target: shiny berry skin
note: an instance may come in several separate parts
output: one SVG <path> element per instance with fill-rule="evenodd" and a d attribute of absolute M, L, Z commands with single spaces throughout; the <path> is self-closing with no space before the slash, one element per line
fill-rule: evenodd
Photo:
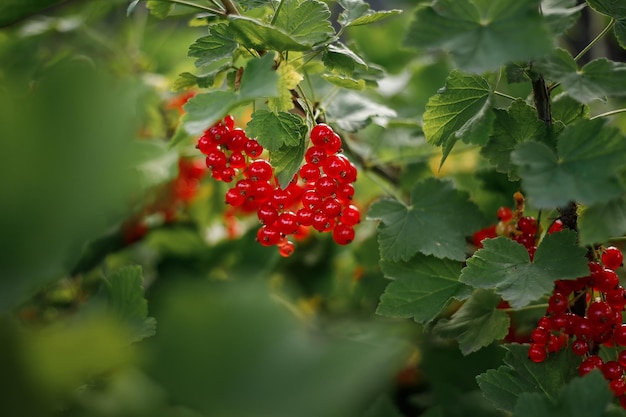
<path fill-rule="evenodd" d="M 353 185 L 349 183 L 340 183 L 335 193 L 337 198 L 344 203 L 352 202 L 355 190 Z"/>
<path fill-rule="evenodd" d="M 614 395 L 619 397 L 620 396 L 624 395 L 626 392 L 626 381 L 622 378 L 611 380 L 609 386 Z"/>
<path fill-rule="evenodd" d="M 310 134 L 310 138 L 312 143 L 317 146 L 323 146 L 329 141 L 331 136 L 335 134 L 335 133 L 331 127 L 323 123 L 319 123 L 312 128 Z"/>
<path fill-rule="evenodd" d="M 623 377 L 623 369 L 619 362 L 615 361 L 608 361 L 601 366 L 601 370 L 606 379 L 611 380 L 617 379 Z"/>
<path fill-rule="evenodd" d="M 274 189 L 272 196 L 270 198 L 270 204 L 276 208 L 281 210 L 288 206 L 291 200 L 291 196 L 289 192 L 278 187 L 278 188 Z"/>
<path fill-rule="evenodd" d="M 245 197 L 245 196 L 240 193 L 236 188 L 231 188 L 226 192 L 225 197 L 225 202 L 230 205 L 234 207 L 237 207 L 244 203 Z"/>
<path fill-rule="evenodd" d="M 340 136 L 335 133 L 333 135 L 329 137 L 329 139 L 323 147 L 328 155 L 333 155 L 341 151 L 342 141 L 340 137 Z"/>
<path fill-rule="evenodd" d="M 582 339 L 578 339 L 572 343 L 572 351 L 577 355 L 582 356 L 589 352 L 589 346 L 586 340 Z"/>
<path fill-rule="evenodd" d="M 338 178 L 345 177 L 348 169 L 349 162 L 346 158 L 341 155 L 332 155 L 327 157 L 323 164 L 322 168 L 325 174 L 333 178 Z"/>
<path fill-rule="evenodd" d="M 222 181 L 228 183 L 232 182 L 237 175 L 237 171 L 233 168 L 229 166 L 226 166 L 221 169 L 219 174 L 221 178 Z"/>
<path fill-rule="evenodd" d="M 254 183 L 255 186 L 252 190 L 252 197 L 256 204 L 261 204 L 269 201 L 273 195 L 274 189 L 267 181 L 263 182 L 258 181 Z"/>
<path fill-rule="evenodd" d="M 226 167 L 228 160 L 225 153 L 218 149 L 215 149 L 206 154 L 205 162 L 207 167 L 213 170 L 218 170 Z"/>
<path fill-rule="evenodd" d="M 336 191 L 337 191 L 338 187 L 336 180 L 327 176 L 323 176 L 315 182 L 315 189 L 319 195 L 323 197 L 327 197 L 335 195 Z"/>
<path fill-rule="evenodd" d="M 324 232 L 329 231 L 334 227 L 334 221 L 322 212 L 320 211 L 316 211 L 313 216 L 312 220 L 312 224 L 313 228 L 320 232 Z"/>
<path fill-rule="evenodd" d="M 569 302 L 567 296 L 561 293 L 556 292 L 549 298 L 548 305 L 548 312 L 555 313 L 564 313 L 568 310 L 569 306 Z"/>
<path fill-rule="evenodd" d="M 280 214 L 274 224 L 276 228 L 280 231 L 281 234 L 286 235 L 293 234 L 297 231 L 298 227 L 298 219 L 295 213 L 287 211 Z"/>
<path fill-rule="evenodd" d="M 245 153 L 250 157 L 254 158 L 259 156 L 261 155 L 263 151 L 263 147 L 254 139 L 250 139 L 245 143 L 244 148 Z"/>
<path fill-rule="evenodd" d="M 583 376 L 595 369 L 598 369 L 602 367 L 604 363 L 600 357 L 596 355 L 591 355 L 584 360 L 579 366 L 579 376 Z"/>
<path fill-rule="evenodd" d="M 318 167 L 323 164 L 327 157 L 326 151 L 322 147 L 314 146 L 308 149 L 305 153 L 305 158 L 306 162 Z"/>
<path fill-rule="evenodd" d="M 309 163 L 305 163 L 299 170 L 299 174 L 302 179 L 307 182 L 313 182 L 320 178 L 321 174 L 319 168 L 313 164 Z"/>
<path fill-rule="evenodd" d="M 512 219 L 513 215 L 513 214 L 512 210 L 508 207 L 503 206 L 498 208 L 497 212 L 497 216 L 501 222 L 507 222 Z"/>
<path fill-rule="evenodd" d="M 266 246 L 272 246 L 278 244 L 281 238 L 281 235 L 278 229 L 270 225 L 265 225 L 258 229 L 257 235 L 257 239 L 261 245 Z"/>
<path fill-rule="evenodd" d="M 535 235 L 537 231 L 537 220 L 530 216 L 526 216 L 519 219 L 517 226 L 520 231 L 524 234 L 531 235 Z"/>
<path fill-rule="evenodd" d="M 313 221 L 314 212 L 313 210 L 309 208 L 304 207 L 299 209 L 296 213 L 297 219 L 299 224 L 305 226 L 311 226 Z"/>
<path fill-rule="evenodd" d="M 208 135 L 202 135 L 199 139 L 197 143 L 197 147 L 199 151 L 205 155 L 214 150 L 218 150 L 218 149 L 217 145 L 213 143 L 210 139 Z"/>
<path fill-rule="evenodd" d="M 234 152 L 230 155 L 229 160 L 229 165 L 234 168 L 244 168 L 246 165 L 247 161 L 245 156 L 240 152 Z"/>
<path fill-rule="evenodd" d="M 331 197 L 327 197 L 329 198 L 324 199 L 322 203 L 319 208 L 323 212 L 329 217 L 333 218 L 341 215 L 342 211 L 342 206 L 340 202 L 336 199 Z"/>
<path fill-rule="evenodd" d="M 261 159 L 253 161 L 249 164 L 245 171 L 246 176 L 253 181 L 268 181 L 272 178 L 273 174 L 273 169 L 271 164 L 265 160 Z"/>
<path fill-rule="evenodd" d="M 601 257 L 603 265 L 607 268 L 614 270 L 618 268 L 622 265 L 623 259 L 623 255 L 620 249 L 614 246 L 608 246 L 603 252 Z"/>
<path fill-rule="evenodd" d="M 246 144 L 249 140 L 245 133 L 242 129 L 233 129 L 230 134 L 230 140 L 225 144 L 231 152 L 244 152 Z"/>
<path fill-rule="evenodd" d="M 626 367 L 626 350 L 622 350 L 618 355 L 618 362 L 624 367 Z"/>
<path fill-rule="evenodd" d="M 340 223 L 334 227 L 332 235 L 333 239 L 337 244 L 342 245 L 346 245 L 350 243 L 354 240 L 355 234 L 354 227 Z"/>
<path fill-rule="evenodd" d="M 548 234 L 550 234 L 558 232 L 563 230 L 564 226 L 563 227 L 563 223 L 560 219 L 556 219 L 550 226 L 548 230 Z"/>
<path fill-rule="evenodd" d="M 257 215 L 261 223 L 267 225 L 272 225 L 278 218 L 278 211 L 274 207 L 267 203 L 259 207 L 257 211 Z"/>
<path fill-rule="evenodd" d="M 619 278 L 615 271 L 609 268 L 605 268 L 598 274 L 594 274 L 594 285 L 603 292 L 607 292 L 616 289 L 619 284 Z"/>
<path fill-rule="evenodd" d="M 540 363 L 544 361 L 547 357 L 547 353 L 545 345 L 531 344 L 529 349 L 528 354 L 529 359 L 536 363 Z"/>
<path fill-rule="evenodd" d="M 360 223 L 361 218 L 359 209 L 354 205 L 349 205 L 344 208 L 342 212 L 341 223 L 348 225 L 353 226 Z"/>
<path fill-rule="evenodd" d="M 303 193 L 301 200 L 305 208 L 314 209 L 318 208 L 322 202 L 323 198 L 317 191 L 313 190 L 308 190 Z"/>
<path fill-rule="evenodd" d="M 587 310 L 587 318 L 595 323 L 605 323 L 611 320 L 613 316 L 613 311 L 609 304 L 601 301 L 597 301 L 590 304 Z"/>
<path fill-rule="evenodd" d="M 535 344 L 541 345 L 545 345 L 548 343 L 549 337 L 549 331 L 544 328 L 537 328 L 533 330 L 531 334 L 531 338 Z"/>

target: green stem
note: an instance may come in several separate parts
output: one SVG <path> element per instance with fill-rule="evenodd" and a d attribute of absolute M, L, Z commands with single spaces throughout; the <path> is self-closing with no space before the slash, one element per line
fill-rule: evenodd
<path fill-rule="evenodd" d="M 494 90 L 494 94 L 508 99 L 513 101 L 517 100 L 517 98 L 512 96 L 505 93 L 504 93 Z"/>
<path fill-rule="evenodd" d="M 221 0 L 223 6 L 224 6 L 227 15 L 238 15 L 240 14 L 234 3 L 230 0 Z"/>
<path fill-rule="evenodd" d="M 577 61 L 589 51 L 598 41 L 612 29 L 615 23 L 615 19 L 611 17 L 611 19 L 607 26 L 582 50 L 579 54 L 574 57 L 574 61 Z"/>
<path fill-rule="evenodd" d="M 278 5 L 275 11 L 271 21 L 271 25 L 274 25 L 277 19 L 277 17 L 283 5 L 284 1 L 282 0 L 281 0 Z"/>
<path fill-rule="evenodd" d="M 516 309 L 512 308 L 507 308 L 501 309 L 502 311 L 507 312 L 516 312 L 529 310 L 536 309 L 545 309 L 549 306 L 546 302 L 545 304 L 538 304 L 530 305 Z"/>
<path fill-rule="evenodd" d="M 618 109 L 610 111 L 596 115 L 597 116 L 590 117 L 590 120 L 593 120 L 598 118 L 610 116 L 612 115 L 626 112 L 626 108 L 620 108 L 622 109 Z"/>
<path fill-rule="evenodd" d="M 159 1 L 163 1 L 171 3 L 178 4 L 194 8 L 201 10 L 210 12 L 217 15 L 222 16 L 224 15 L 224 12 L 220 10 L 216 10 L 211 8 L 207 6 L 200 5 L 195 3 L 183 0 L 156 0 Z"/>

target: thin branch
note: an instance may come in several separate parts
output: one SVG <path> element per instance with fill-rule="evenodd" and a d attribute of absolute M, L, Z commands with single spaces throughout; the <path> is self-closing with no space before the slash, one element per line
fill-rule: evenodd
<path fill-rule="evenodd" d="M 611 18 L 610 22 L 608 24 L 589 44 L 574 57 L 574 61 L 577 61 L 589 51 L 598 41 L 612 29 L 615 23 L 615 19 Z"/>
<path fill-rule="evenodd" d="M 221 0 L 223 6 L 224 6 L 227 15 L 240 15 L 240 14 L 234 3 L 230 0 Z"/>
<path fill-rule="evenodd" d="M 277 17 L 285 1 L 281 0 L 278 5 L 275 11 L 271 21 L 271 25 L 274 25 L 277 19 Z"/>
<path fill-rule="evenodd" d="M 610 116 L 612 115 L 626 112 L 626 108 L 620 108 L 622 109 L 618 109 L 610 111 L 596 115 L 597 116 L 590 117 L 590 120 L 593 120 L 598 118 Z"/>
<path fill-rule="evenodd" d="M 494 94 L 508 99 L 513 101 L 517 100 L 517 98 L 502 92 L 500 92 L 496 90 L 494 90 Z"/>

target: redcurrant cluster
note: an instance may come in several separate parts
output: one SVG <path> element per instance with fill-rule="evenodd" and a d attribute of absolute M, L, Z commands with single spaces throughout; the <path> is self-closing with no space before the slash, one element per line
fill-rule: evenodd
<path fill-rule="evenodd" d="M 542 362 L 548 354 L 569 347 L 583 359 L 578 369 L 581 376 L 599 368 L 609 383 L 611 389 L 622 405 L 626 408 L 626 382 L 625 378 L 626 364 L 626 324 L 622 324 L 622 313 L 626 304 L 626 290 L 621 286 L 616 270 L 622 265 L 623 257 L 621 250 L 613 246 L 596 250 L 596 261 L 589 262 L 589 275 L 575 280 L 558 280 L 549 299 L 546 315 L 539 320 L 538 325 L 531 335 L 532 342 L 529 349 L 529 358 L 535 362 Z M 603 360 L 598 354 L 601 346 L 615 347 L 615 357 L 611 360 Z"/>
<path fill-rule="evenodd" d="M 213 178 L 228 183 L 236 182 L 226 193 L 225 202 L 245 215 L 256 212 L 261 225 L 257 234 L 257 240 L 264 246 L 278 246 L 280 254 L 288 257 L 296 248 L 289 237 L 296 239 L 306 236 L 311 227 L 320 232 L 331 232 L 335 242 L 342 245 L 349 244 L 355 237 L 354 226 L 360 222 L 360 212 L 352 202 L 354 191 L 353 184 L 357 176 L 356 168 L 341 152 L 342 140 L 327 124 L 317 124 L 310 132 L 311 144 L 305 154 L 305 162 L 285 189 L 280 186 L 271 162 L 266 159 L 263 147 L 254 139 L 248 138 L 244 130 L 234 127 L 234 118 L 228 116 L 208 129 L 198 140 L 197 148 L 206 156 L 206 165 L 210 170 Z"/>

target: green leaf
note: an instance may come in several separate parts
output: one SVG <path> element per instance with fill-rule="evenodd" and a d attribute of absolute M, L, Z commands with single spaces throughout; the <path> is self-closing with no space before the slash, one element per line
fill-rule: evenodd
<path fill-rule="evenodd" d="M 512 162 L 517 165 L 529 202 L 537 208 L 552 208 L 566 205 L 570 200 L 589 205 L 608 201 L 620 195 L 623 188 L 615 172 L 623 167 L 626 156 L 626 138 L 615 128 L 607 126 L 602 119 L 581 120 L 566 127 L 559 138 L 557 146 L 558 156 L 544 144 L 533 142 L 520 143 L 511 155 Z"/>
<path fill-rule="evenodd" d="M 326 3 L 316 0 L 282 0 L 282 7 L 279 11 L 274 25 L 288 34 L 299 43 L 311 46 L 317 44 L 324 42 L 333 36 L 335 32 L 329 20 L 331 13 Z"/>
<path fill-rule="evenodd" d="M 397 408 L 395 402 L 389 396 L 385 395 L 378 398 L 365 412 L 362 417 L 401 417 L 403 416 Z"/>
<path fill-rule="evenodd" d="M 481 145 L 486 143 L 495 116 L 491 110 L 492 92 L 489 83 L 482 77 L 475 75 L 468 75 L 453 70 L 447 78 L 445 86 L 429 99 L 423 117 L 423 129 L 428 142 L 443 147 L 442 165 L 458 139 L 462 140 L 467 143 L 472 143 Z"/>
<path fill-rule="evenodd" d="M 300 145 L 307 129 L 302 118 L 293 114 L 285 112 L 274 113 L 263 109 L 254 112 L 250 121 L 246 127 L 246 131 L 249 137 L 255 137 L 264 148 L 272 152 L 284 146 L 291 147 L 295 147 Z"/>
<path fill-rule="evenodd" d="M 236 40 L 245 47 L 261 51 L 269 50 L 280 51 L 305 51 L 310 49 L 311 45 L 301 43 L 288 34 L 277 28 L 248 17 L 229 15 L 230 22 L 229 25 L 236 34 Z"/>
<path fill-rule="evenodd" d="M 605 15 L 610 16 L 616 20 L 614 30 L 617 40 L 622 48 L 626 49 L 626 6 L 621 0 L 588 0 L 587 3 L 595 10 Z"/>
<path fill-rule="evenodd" d="M 386 288 L 380 299 L 376 313 L 387 317 L 412 318 L 417 322 L 425 324 L 432 322 L 443 309 L 454 299 L 463 300 L 470 296 L 472 291 L 470 287 L 458 281 L 462 265 L 457 261 L 447 260 L 418 254 L 407 261 L 394 261 L 382 260 L 380 266 L 386 278 L 394 279 Z"/>
<path fill-rule="evenodd" d="M 443 337 L 458 339 L 460 350 L 465 355 L 474 352 L 496 341 L 504 338 L 509 331 L 510 319 L 507 313 L 500 309 L 496 308 L 500 301 L 500 297 L 490 291 L 482 290 L 477 290 L 452 316 L 450 320 L 442 319 L 435 326 L 434 331 Z"/>
<path fill-rule="evenodd" d="M 611 96 L 620 97 L 626 95 L 626 63 L 615 62 L 604 58 L 595 59 L 579 69 L 572 56 L 565 49 L 557 49 L 554 54 L 535 63 L 536 70 L 543 73 L 546 77 L 559 82 L 568 94 L 580 102 L 587 103 L 597 99 L 604 101 Z"/>
<path fill-rule="evenodd" d="M 424 49 L 447 51 L 451 54 L 457 67 L 463 71 L 480 73 L 493 70 L 510 61 L 523 61 L 550 52 L 554 43 L 552 37 L 539 11 L 539 0 L 503 0 L 496 2 L 477 0 L 435 0 L 431 6 L 419 6 L 416 11 L 404 42 L 407 46 Z"/>
<path fill-rule="evenodd" d="M 568 125 L 580 119 L 588 119 L 590 115 L 589 107 L 585 104 L 573 99 L 569 95 L 562 93 L 552 99 L 551 108 L 552 119 L 561 122 L 565 125 Z"/>
<path fill-rule="evenodd" d="M 238 43 L 230 36 L 228 25 L 224 23 L 214 25 L 209 28 L 209 35 L 198 38 L 189 48 L 188 55 L 190 57 L 196 58 L 195 67 L 201 67 L 206 66 L 222 59 L 232 57 L 233 52 L 238 48 Z"/>
<path fill-rule="evenodd" d="M 150 0 L 146 2 L 146 6 L 150 11 L 151 14 L 161 19 L 166 18 L 172 11 L 174 7 L 174 4 L 166 0 Z"/>
<path fill-rule="evenodd" d="M 465 260 L 466 237 L 483 224 L 482 215 L 476 206 L 469 201 L 467 193 L 455 190 L 451 182 L 433 178 L 428 178 L 415 184 L 411 194 L 411 205 L 407 206 L 400 201 L 388 199 L 382 199 L 372 204 L 368 213 L 368 219 L 379 220 L 378 235 L 381 256 L 382 260 L 399 261 L 407 261 L 418 252 L 428 255 L 456 260 Z"/>
<path fill-rule="evenodd" d="M 484 247 L 475 252 L 473 256 L 467 260 L 467 266 L 462 270 L 460 281 L 478 288 L 492 288 L 515 308 L 523 307 L 545 295 L 553 288 L 554 281 L 558 279 L 572 279 L 588 275 L 587 259 L 585 257 L 586 250 L 576 244 L 576 233 L 568 230 L 545 236 L 538 247 L 531 263 L 527 250 L 520 244 L 505 237 L 483 240 Z"/>
<path fill-rule="evenodd" d="M 528 357 L 528 345 L 512 344 L 503 347 L 508 350 L 504 359 L 505 365 L 498 368 L 489 370 L 482 374 L 477 376 L 476 380 L 485 397 L 491 401 L 497 408 L 512 412 L 522 393 L 539 393 L 552 401 L 556 400 L 562 387 L 573 378 L 579 376 L 576 369 L 581 360 L 573 354 L 570 349 L 564 349 L 555 354 L 550 354 L 544 362 L 540 363 L 531 362 Z M 552 414 L 536 414 L 541 416 Z"/>
<path fill-rule="evenodd" d="M 363 67 L 367 67 L 367 65 L 362 58 L 342 43 L 338 42 L 339 43 L 328 45 L 322 56 L 322 60 L 326 68 L 331 71 L 336 71 L 342 74 L 349 75 L 353 73 L 357 66 Z"/>
<path fill-rule="evenodd" d="M 199 75 L 195 75 L 191 73 L 187 72 L 180 73 L 178 77 L 174 82 L 172 86 L 172 91 L 176 92 L 185 90 L 192 87 L 196 86 L 200 88 L 208 88 L 212 87 L 215 81 L 216 76 L 222 71 L 230 67 L 228 65 L 223 67 L 222 67 L 215 71 L 207 74 Z"/>
<path fill-rule="evenodd" d="M 338 17 L 338 21 L 342 26 L 347 27 L 362 25 L 373 23 L 394 15 L 401 13 L 403 11 L 397 9 L 382 11 L 376 11 L 370 10 L 370 5 L 362 0 L 340 0 L 339 3 L 344 10 Z"/>
<path fill-rule="evenodd" d="M 120 268 L 112 272 L 104 281 L 108 299 L 108 304 L 110 311 L 120 319 L 136 329 L 134 341 L 137 341 L 155 334 L 156 322 L 154 318 L 148 316 L 148 307 L 144 294 L 142 268 L 139 266 L 130 266 Z"/>
<path fill-rule="evenodd" d="M 580 16 L 580 11 L 586 7 L 584 3 L 577 5 L 575 0 L 541 0 L 541 11 L 546 21 L 548 27 L 553 33 L 558 35 L 565 32 L 576 23 Z"/>
<path fill-rule="evenodd" d="M 186 114 L 182 117 L 181 122 L 188 134 L 197 136 L 201 134 L 209 127 L 225 116 L 232 109 L 241 103 L 237 94 L 230 91 L 217 90 L 202 94 L 197 94 L 186 102 L 183 107 Z"/>
<path fill-rule="evenodd" d="M 488 159 L 492 165 L 496 166 L 496 171 L 508 174 L 509 179 L 514 180 L 519 179 L 516 166 L 512 164 L 510 156 L 516 145 L 528 141 L 539 141 L 546 136 L 546 125 L 538 119 L 536 110 L 521 100 L 515 100 L 507 110 L 499 109 L 494 109 L 495 119 L 492 133 L 487 144 L 481 150 L 481 155 Z"/>
<path fill-rule="evenodd" d="M 374 102 L 366 96 L 352 92 L 345 92 L 335 97 L 326 109 L 329 121 L 343 130 L 350 132 L 358 131 L 368 125 L 373 121 L 384 126 L 388 119 L 396 117 L 396 112 L 392 109 L 383 105 Z"/>
<path fill-rule="evenodd" d="M 274 59 L 273 54 L 269 53 L 260 58 L 255 58 L 249 61 L 242 76 L 240 88 L 239 92 L 240 100 L 253 100 L 258 98 L 277 97 L 279 94 L 278 88 L 279 76 L 274 69 Z"/>
<path fill-rule="evenodd" d="M 514 417 L 535 417 L 540 416 L 563 417 L 604 417 L 608 405 L 613 401 L 613 395 L 606 380 L 598 369 L 581 378 L 576 378 L 562 388 L 556 401 L 552 401 L 541 393 L 525 393 L 521 395 L 515 407 L 514 412 Z"/>
<path fill-rule="evenodd" d="M 626 233 L 626 197 L 622 197 L 610 201 L 585 208 L 580 215 L 578 224 L 580 236 L 580 241 L 582 245 L 590 245 L 604 242 L 613 237 L 622 236 Z"/>
<path fill-rule="evenodd" d="M 138 183 L 145 189 L 161 185 L 174 179 L 178 172 L 178 161 L 179 157 L 178 152 L 174 151 L 166 144 L 162 142 L 145 141 L 135 141 L 133 144 L 134 159 L 136 162 L 136 168 L 138 176 Z"/>
<path fill-rule="evenodd" d="M 271 162 L 274 167 L 276 176 L 280 185 L 283 189 L 287 186 L 301 166 L 304 156 L 306 148 L 306 129 L 300 131 L 302 134 L 298 146 L 283 146 L 275 151 L 271 155 Z"/>
<path fill-rule="evenodd" d="M 361 79 L 356 79 L 344 76 L 325 74 L 321 77 L 334 85 L 343 88 L 360 91 L 366 89 L 366 84 L 365 80 Z"/>

